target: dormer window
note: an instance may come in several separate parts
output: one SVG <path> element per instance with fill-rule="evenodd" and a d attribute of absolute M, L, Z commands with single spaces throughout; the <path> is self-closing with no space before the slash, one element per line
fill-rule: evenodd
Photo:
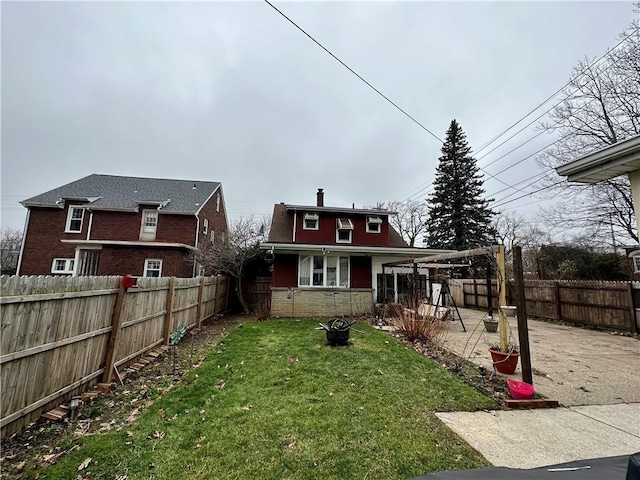
<path fill-rule="evenodd" d="M 304 220 L 303 229 L 308 230 L 318 230 L 319 217 L 317 213 L 305 213 L 304 216 Z"/>
<path fill-rule="evenodd" d="M 352 243 L 353 224 L 350 219 L 342 218 L 338 218 L 337 220 L 336 243 Z"/>
<path fill-rule="evenodd" d="M 143 210 L 142 218 L 142 222 L 140 234 L 140 240 L 152 241 L 155 240 L 158 220 L 158 210 Z"/>
<path fill-rule="evenodd" d="M 381 227 L 382 221 L 380 217 L 374 216 L 369 216 L 367 217 L 366 228 L 366 232 L 369 233 L 381 233 Z"/>

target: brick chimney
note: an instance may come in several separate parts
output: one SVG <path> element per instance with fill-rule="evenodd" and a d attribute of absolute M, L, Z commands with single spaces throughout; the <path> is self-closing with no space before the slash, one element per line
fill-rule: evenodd
<path fill-rule="evenodd" d="M 318 188 L 317 195 L 317 206 L 319 207 L 323 207 L 324 205 L 324 193 L 322 188 Z"/>

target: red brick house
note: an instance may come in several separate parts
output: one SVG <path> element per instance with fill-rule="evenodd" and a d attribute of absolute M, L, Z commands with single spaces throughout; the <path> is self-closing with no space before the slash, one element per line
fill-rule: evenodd
<path fill-rule="evenodd" d="M 198 274 L 198 268 L 189 259 L 201 239 L 227 235 L 228 225 L 221 183 L 215 182 L 144 178 L 93 174 L 21 202 L 28 210 L 23 242 L 18 265 L 18 275 L 115 275 L 192 277 Z"/>
<path fill-rule="evenodd" d="M 420 248 L 410 248 L 407 244 L 389 223 L 389 218 L 394 212 L 378 209 L 337 208 L 324 206 L 324 191 L 318 189 L 316 206 L 305 206 L 280 203 L 275 205 L 268 240 L 260 246 L 273 254 L 273 266 L 271 290 L 271 315 L 284 317 L 350 315 L 374 311 L 374 303 L 382 301 L 384 281 L 382 263 L 440 253 L 444 251 Z M 412 287 L 413 270 L 402 267 L 385 268 L 387 298 L 393 301 L 402 301 L 402 296 L 408 294 Z M 426 290 L 427 269 L 420 269 L 418 281 L 422 290 Z"/>

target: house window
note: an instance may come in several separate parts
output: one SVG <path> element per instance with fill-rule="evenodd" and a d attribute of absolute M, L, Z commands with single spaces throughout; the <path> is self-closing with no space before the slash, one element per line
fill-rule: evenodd
<path fill-rule="evenodd" d="M 639 273 L 640 273 L 640 255 L 639 255 L 631 257 L 633 258 L 634 272 Z"/>
<path fill-rule="evenodd" d="M 336 243 L 352 243 L 352 239 L 353 225 L 350 219 L 338 218 L 337 220 Z"/>
<path fill-rule="evenodd" d="M 69 259 L 63 258 L 54 258 L 51 272 L 61 274 L 72 274 L 74 267 L 74 258 Z"/>
<path fill-rule="evenodd" d="M 303 229 L 308 230 L 318 230 L 319 217 L 318 214 L 314 213 L 305 213 L 304 216 L 304 220 Z"/>
<path fill-rule="evenodd" d="M 84 212 L 84 208 L 78 207 L 69 207 L 66 226 L 65 229 L 65 233 L 80 233 L 82 230 L 82 225 Z"/>
<path fill-rule="evenodd" d="M 214 230 L 211 230 L 210 233 L 210 239 L 211 243 L 214 243 L 215 239 L 215 234 Z"/>
<path fill-rule="evenodd" d="M 203 224 L 203 234 L 206 235 L 208 234 L 208 219 L 204 219 Z"/>
<path fill-rule="evenodd" d="M 141 240 L 155 240 L 156 236 L 157 227 L 158 219 L 158 210 L 144 210 L 142 217 L 142 223 L 140 237 Z"/>
<path fill-rule="evenodd" d="M 321 255 L 301 255 L 299 262 L 299 286 L 330 287 L 349 287 L 349 257 L 344 257 Z"/>
<path fill-rule="evenodd" d="M 162 272 L 162 260 L 158 259 L 146 259 L 144 267 L 144 277 L 160 277 Z"/>
<path fill-rule="evenodd" d="M 216 199 L 216 211 L 219 212 L 220 210 L 220 204 L 221 198 L 219 194 Z"/>
<path fill-rule="evenodd" d="M 382 221 L 380 217 L 374 216 L 369 216 L 368 218 L 367 216 L 367 221 L 366 232 L 369 233 L 381 233 L 381 227 Z"/>

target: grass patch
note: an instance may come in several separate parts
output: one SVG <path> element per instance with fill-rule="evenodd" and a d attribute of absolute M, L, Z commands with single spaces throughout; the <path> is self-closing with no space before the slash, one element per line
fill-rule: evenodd
<path fill-rule="evenodd" d="M 181 384 L 158 400 L 128 429 L 78 439 L 80 447 L 62 458 L 57 465 L 33 473 L 41 478 L 69 479 L 78 476 L 77 468 L 88 457 L 92 461 L 80 473 L 99 479 L 111 479 L 123 474 L 128 479 L 187 479 L 231 478 L 292 479 L 408 478 L 432 471 L 488 466 L 482 457 L 433 416 L 434 411 L 482 409 L 494 406 L 492 402 L 437 365 L 385 334 L 360 323 L 352 334 L 350 346 L 333 348 L 326 346 L 324 332 L 314 330 L 317 322 L 310 320 L 272 321 L 246 324 L 234 330 L 223 342 L 213 348 L 203 364 L 185 376 Z"/>

